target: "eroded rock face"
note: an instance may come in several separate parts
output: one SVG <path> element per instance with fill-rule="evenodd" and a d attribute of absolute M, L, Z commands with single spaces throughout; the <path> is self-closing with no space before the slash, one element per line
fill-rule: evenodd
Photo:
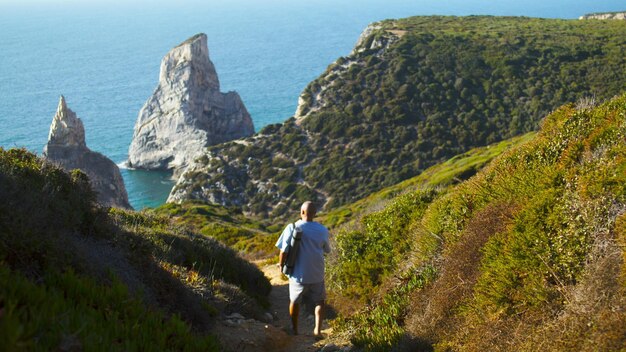
<path fill-rule="evenodd" d="M 146 102 L 140 112 L 135 126 L 134 135 L 129 150 L 129 166 L 144 169 L 173 169 L 180 171 L 188 165 L 208 146 L 252 135 L 254 131 L 253 122 L 239 95 L 235 92 L 221 93 L 218 78 L 213 63 L 209 60 L 206 34 L 198 34 L 182 43 L 166 54 L 161 63 L 159 83 L 153 94 Z"/>
<path fill-rule="evenodd" d="M 67 171 L 79 169 L 88 175 L 92 188 L 97 194 L 97 199 L 99 203 L 105 206 L 125 208 L 131 209 L 121 173 L 117 165 L 107 157 L 99 153 L 91 151 L 86 145 L 84 127 L 82 122 L 72 110 L 68 108 L 64 97 L 61 95 L 57 111 L 52 122 L 47 145 L 44 148 L 43 154 L 45 158 L 59 165 Z"/>
<path fill-rule="evenodd" d="M 368 25 L 359 37 L 355 46 L 350 54 L 335 61 L 322 76 L 308 85 L 298 98 L 298 104 L 294 116 L 300 124 L 304 118 L 313 113 L 322 110 L 333 103 L 333 98 L 328 96 L 327 89 L 335 85 L 341 85 L 345 83 L 341 80 L 337 78 L 349 70 L 351 66 L 356 65 L 364 66 L 366 64 L 363 58 L 370 57 L 361 55 L 361 54 L 368 51 L 375 52 L 374 56 L 381 58 L 386 52 L 390 46 L 402 36 L 404 31 L 384 31 L 380 23 L 376 22 Z M 377 31 L 383 33 L 375 37 Z"/>
<path fill-rule="evenodd" d="M 626 20 L 626 12 L 613 12 L 611 13 L 603 13 L 589 14 L 579 17 L 580 20 L 596 19 L 599 20 Z"/>
<path fill-rule="evenodd" d="M 47 144 L 44 150 L 45 154 L 46 149 L 52 146 L 86 148 L 84 128 L 82 122 L 73 111 L 67 108 L 66 102 L 63 96 L 61 96 L 57 110 L 52 122 L 50 130 Z"/>

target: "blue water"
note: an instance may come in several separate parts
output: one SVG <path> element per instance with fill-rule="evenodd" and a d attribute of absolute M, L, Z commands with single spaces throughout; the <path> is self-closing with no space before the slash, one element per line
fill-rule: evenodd
<path fill-rule="evenodd" d="M 390 0 L 380 1 L 277 0 L 191 1 L 162 2 L 150 1 L 0 0 L 0 147 L 24 147 L 40 154 L 47 140 L 48 130 L 61 93 L 65 96 L 69 106 L 84 122 L 88 146 L 119 163 L 125 162 L 138 111 L 157 85 L 160 61 L 167 51 L 192 35 L 202 31 L 208 35 L 209 54 L 216 67 L 223 91 L 237 90 L 252 116 L 257 130 L 268 124 L 284 121 L 294 113 L 299 95 L 303 88 L 337 58 L 350 52 L 360 33 L 368 23 L 384 19 L 433 14 L 450 15 L 490 14 L 556 18 L 576 18 L 584 13 L 626 10 L 625 1 L 572 0 L 491 1 Z M 122 170 L 131 204 L 138 209 L 163 203 L 171 187 L 168 174 Z"/>

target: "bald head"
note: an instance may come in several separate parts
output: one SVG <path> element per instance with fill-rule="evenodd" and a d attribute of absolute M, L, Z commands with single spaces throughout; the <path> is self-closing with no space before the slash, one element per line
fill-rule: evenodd
<path fill-rule="evenodd" d="M 302 204 L 301 209 L 301 218 L 306 221 L 312 221 L 316 214 L 317 210 L 314 204 L 310 201 L 307 201 Z"/>

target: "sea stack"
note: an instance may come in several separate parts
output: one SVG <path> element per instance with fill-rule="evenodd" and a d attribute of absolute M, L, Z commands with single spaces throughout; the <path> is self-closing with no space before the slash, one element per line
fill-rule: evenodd
<path fill-rule="evenodd" d="M 68 108 L 64 97 L 61 96 L 57 110 L 52 122 L 47 144 L 42 152 L 45 158 L 59 165 L 67 171 L 79 169 L 88 175 L 92 188 L 97 194 L 97 199 L 99 203 L 105 206 L 131 209 L 121 173 L 117 165 L 107 157 L 99 153 L 91 151 L 86 144 L 84 127 L 82 122 L 72 110 Z"/>
<path fill-rule="evenodd" d="M 222 93 L 215 68 L 209 57 L 206 34 L 197 34 L 179 45 L 166 54 L 161 63 L 159 82 L 154 92 L 141 109 L 134 130 L 134 134 L 129 150 L 128 166 L 135 168 L 144 169 L 181 171 L 193 161 L 208 146 L 252 135 L 255 131 L 252 120 L 238 93 L 234 92 Z"/>

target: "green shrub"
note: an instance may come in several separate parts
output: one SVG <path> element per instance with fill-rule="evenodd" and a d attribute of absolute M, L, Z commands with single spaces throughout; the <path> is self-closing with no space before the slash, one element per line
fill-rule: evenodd
<path fill-rule="evenodd" d="M 363 348 L 368 351 L 388 351 L 402 339 L 406 332 L 403 326 L 410 297 L 413 292 L 421 289 L 435 277 L 436 273 L 434 268 L 427 266 L 420 270 L 412 270 L 399 279 L 398 286 L 383 296 L 381 300 L 350 316 L 337 322 L 337 329 L 342 330 L 348 330 L 353 331 L 351 341 L 355 346 Z"/>
<path fill-rule="evenodd" d="M 372 295 L 389 274 L 396 270 L 400 262 L 404 260 L 411 247 L 414 238 L 409 230 L 412 221 L 419 218 L 424 210 L 435 198 L 437 193 L 431 190 L 423 190 L 405 194 L 399 197 L 381 211 L 367 215 L 361 221 L 360 229 L 353 231 L 343 231 L 338 234 L 336 240 L 337 259 L 329 270 L 330 283 L 338 295 L 359 300 L 364 300 Z"/>
<path fill-rule="evenodd" d="M 255 259 L 264 258 L 274 255 L 276 251 L 274 244 L 278 236 L 275 229 L 269 229 L 270 222 L 256 221 L 242 214 L 241 210 L 233 207 L 229 208 L 216 205 L 197 202 L 185 202 L 181 204 L 166 204 L 150 211 L 156 214 L 172 218 L 175 223 L 187 226 L 195 232 L 216 240 L 238 251 L 248 258 Z"/>
<path fill-rule="evenodd" d="M 116 240 L 137 250 L 145 251 L 144 255 L 149 255 L 174 265 L 198 272 L 211 280 L 218 279 L 236 285 L 249 295 L 265 305 L 271 286 L 268 280 L 256 266 L 238 256 L 236 252 L 213 239 L 208 237 L 194 234 L 183 229 L 174 227 L 170 220 L 164 217 L 142 213 L 132 212 L 119 209 L 111 209 L 110 214 L 116 224 L 128 232 L 117 236 Z"/>
<path fill-rule="evenodd" d="M 3 263 L 0 267 L 0 304 L 2 315 L 0 322 L 0 340 L 5 350 L 77 350 L 96 351 L 100 350 L 119 351 L 160 350 L 203 351 L 217 351 L 221 349 L 215 337 L 192 333 L 189 326 L 176 316 L 166 317 L 161 313 L 147 309 L 141 301 L 129 295 L 125 286 L 114 280 L 110 286 L 100 285 L 91 279 L 76 274 L 70 270 L 64 273 L 52 272 L 45 274 L 38 285 L 11 271 Z"/>

